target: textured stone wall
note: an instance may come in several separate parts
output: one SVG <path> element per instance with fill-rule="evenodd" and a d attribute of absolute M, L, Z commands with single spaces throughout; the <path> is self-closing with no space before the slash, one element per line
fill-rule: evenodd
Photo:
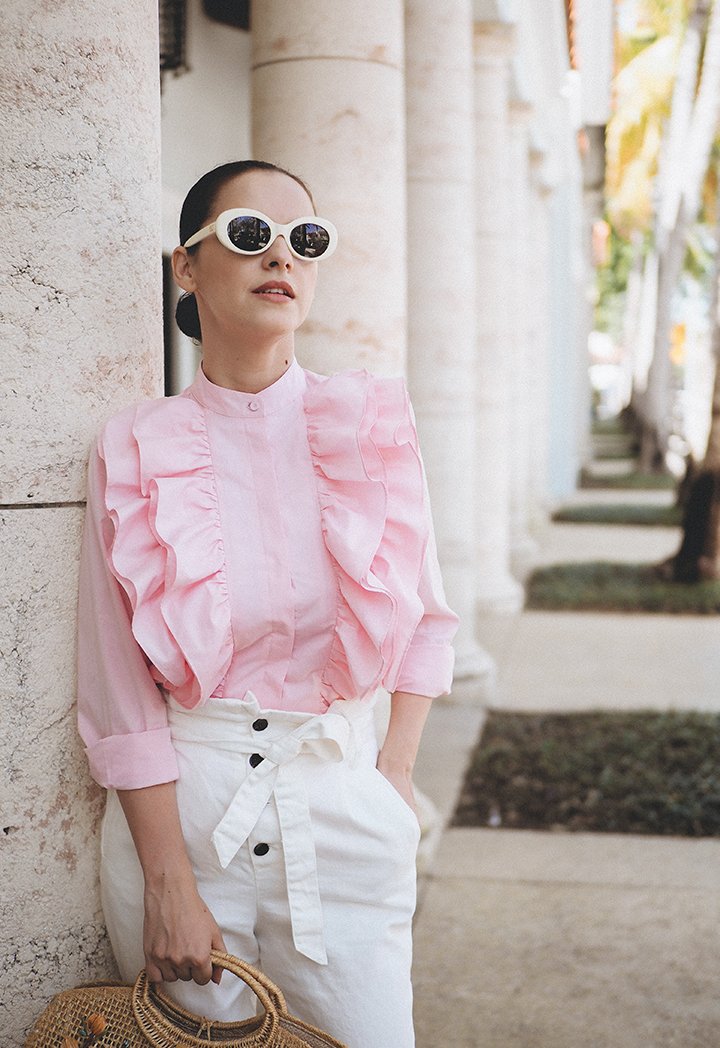
<path fill-rule="evenodd" d="M 153 0 L 46 2 L 5 1 L 0 39 L 0 151 L 3 175 L 1 310 L 4 322 L 0 486 L 0 555 L 2 559 L 0 638 L 3 666 L 0 688 L 0 869 L 2 905 L 0 940 L 0 1026 L 3 1046 L 22 1045 L 24 1032 L 53 992 L 86 979 L 114 974 L 100 912 L 97 884 L 97 824 L 103 798 L 89 778 L 75 727 L 75 621 L 77 557 L 82 526 L 85 464 L 92 437 L 101 421 L 125 403 L 161 392 L 162 361 L 157 8 Z"/>

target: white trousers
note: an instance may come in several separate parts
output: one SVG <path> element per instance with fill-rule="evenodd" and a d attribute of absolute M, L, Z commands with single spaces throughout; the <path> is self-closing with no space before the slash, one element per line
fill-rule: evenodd
<path fill-rule="evenodd" d="M 257 966 L 281 986 L 291 1012 L 329 1032 L 352 1048 L 413 1048 L 411 969 L 411 924 L 416 898 L 415 858 L 420 832 L 414 813 L 376 767 L 377 750 L 371 702 L 337 701 L 323 716 L 261 709 L 250 691 L 243 700 L 211 699 L 205 706 L 189 712 L 170 701 L 170 723 L 180 769 L 177 793 L 183 832 L 201 895 L 221 928 L 228 951 Z M 142 964 L 143 876 L 124 816 L 115 792 L 110 790 L 102 831 L 101 887 L 106 924 L 123 979 L 133 981 Z M 163 987 L 184 1007 L 214 1019 L 239 1020 L 255 1014 L 255 997 L 246 985 L 225 972 L 220 986 L 178 982 Z"/>

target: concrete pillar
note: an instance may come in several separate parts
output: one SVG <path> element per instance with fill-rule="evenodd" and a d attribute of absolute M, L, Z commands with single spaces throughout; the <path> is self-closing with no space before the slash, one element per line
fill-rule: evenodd
<path fill-rule="evenodd" d="M 508 125 L 510 209 L 507 231 L 509 292 L 510 308 L 508 312 L 511 345 L 510 390 L 510 561 L 522 571 L 528 566 L 538 546 L 529 533 L 529 522 L 532 517 L 530 471 L 531 444 L 544 439 L 544 435 L 533 430 L 533 404 L 538 391 L 538 361 L 531 340 L 532 287 L 531 282 L 532 258 L 529 158 L 529 124 L 534 108 L 524 100 L 513 98 L 508 107 Z"/>
<path fill-rule="evenodd" d="M 3 986 L 3 1045 L 21 1046 L 24 1032 L 54 992 L 80 981 L 113 975 L 96 884 L 98 855 L 97 824 L 104 795 L 90 780 L 74 719 L 76 568 L 83 513 L 85 461 L 100 421 L 129 401 L 161 393 L 162 353 L 157 5 L 153 0 L 78 0 L 71 4 L 29 5 L 22 0 L 4 4 L 0 48 L 4 206 L 2 210 L 4 347 L 3 462 L 0 470 L 4 612 L 0 624 L 0 646 L 5 656 L 2 681 L 0 747 L 3 787 L 0 841 L 4 914 L 0 964 Z"/>
<path fill-rule="evenodd" d="M 587 300 L 586 261 L 583 250 L 582 181 L 575 129 L 572 124 L 567 100 L 561 96 L 548 111 L 548 124 L 554 127 L 551 172 L 552 192 L 547 200 L 550 244 L 548 275 L 550 290 L 551 331 L 550 336 L 550 414 L 549 453 L 551 494 L 555 500 L 565 499 L 575 490 L 579 469 L 585 460 L 590 410 L 587 340 L 591 308 Z"/>
<path fill-rule="evenodd" d="M 477 308 L 478 324 L 476 381 L 477 439 L 476 447 L 478 576 L 477 581 L 478 608 L 482 611 L 516 611 L 522 604 L 523 590 L 509 572 L 510 511 L 510 445 L 509 392 L 512 345 L 509 317 L 508 272 L 509 256 L 507 242 L 510 218 L 507 182 L 509 156 L 508 133 L 508 63 L 514 46 L 512 28 L 504 23 L 476 23 L 474 37 L 475 84 L 476 262 L 478 297 Z"/>
<path fill-rule="evenodd" d="M 475 330 L 474 119 L 471 0 L 453 0 L 439 7 L 434 0 L 412 0 L 406 4 L 405 26 L 406 54 L 408 199 L 408 377 L 427 469 L 440 556 L 448 600 L 462 620 L 456 640 L 456 678 L 491 678 L 494 663 L 475 640 L 476 555 L 475 542 Z"/>
<path fill-rule="evenodd" d="M 315 304 L 297 339 L 298 357 L 305 366 L 327 373 L 349 366 L 364 366 L 379 374 L 402 374 L 406 360 L 406 268 L 405 125 L 403 70 L 403 0 L 369 0 L 356 10 L 332 0 L 295 0 L 291 3 L 260 3 L 253 5 L 252 136 L 254 157 L 280 164 L 309 181 L 320 212 L 336 223 L 341 238 L 336 255 L 321 268 Z"/>
<path fill-rule="evenodd" d="M 546 523 L 552 501 L 549 473 L 550 387 L 550 291 L 548 276 L 550 264 L 549 219 L 548 211 L 552 188 L 545 177 L 543 168 L 545 152 L 530 148 L 529 290 L 528 303 L 530 327 L 530 368 L 534 381 L 530 412 L 532 438 L 529 447 L 529 487 L 530 527 L 533 531 Z"/>

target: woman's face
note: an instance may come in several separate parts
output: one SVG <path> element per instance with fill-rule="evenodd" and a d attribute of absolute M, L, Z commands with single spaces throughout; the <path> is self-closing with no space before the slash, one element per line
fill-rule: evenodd
<path fill-rule="evenodd" d="M 267 250 L 257 255 L 240 255 L 229 250 L 213 235 L 202 241 L 196 251 L 189 253 L 178 247 L 173 256 L 176 280 L 183 290 L 195 292 L 204 336 L 211 330 L 222 333 L 240 329 L 250 329 L 265 336 L 278 337 L 295 331 L 305 319 L 313 300 L 317 276 L 317 262 L 301 260 L 292 254 L 283 236 L 278 236 Z M 299 217 L 313 214 L 313 205 L 304 189 L 293 179 L 281 172 L 254 170 L 235 177 L 223 186 L 205 223 L 209 225 L 222 211 L 242 206 L 259 211 L 278 223 L 288 223 Z M 279 294 L 261 290 L 269 282 L 281 282 L 288 294 Z"/>

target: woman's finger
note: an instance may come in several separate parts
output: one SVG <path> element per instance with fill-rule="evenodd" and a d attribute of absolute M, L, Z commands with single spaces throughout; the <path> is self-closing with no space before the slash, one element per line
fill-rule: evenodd
<path fill-rule="evenodd" d="M 226 953 L 228 952 L 223 939 L 220 929 L 216 927 L 216 928 L 212 938 L 212 948 L 221 952 Z M 213 965 L 212 974 L 212 981 L 219 986 L 222 977 L 223 969 L 216 965 Z"/>
<path fill-rule="evenodd" d="M 164 981 L 164 978 L 159 966 L 146 957 L 146 973 L 149 982 L 154 983 Z"/>
<path fill-rule="evenodd" d="M 178 979 L 174 966 L 168 962 L 164 962 L 158 965 L 161 973 L 161 980 L 165 982 L 174 982 Z"/>

